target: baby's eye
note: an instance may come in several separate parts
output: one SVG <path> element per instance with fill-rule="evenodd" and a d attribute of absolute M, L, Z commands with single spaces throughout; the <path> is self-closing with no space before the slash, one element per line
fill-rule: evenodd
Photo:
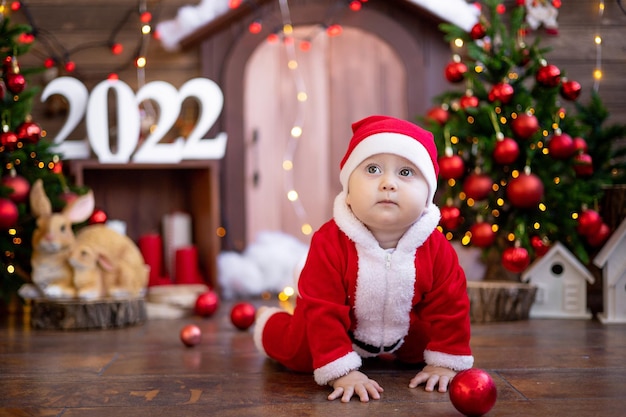
<path fill-rule="evenodd" d="M 399 173 L 400 176 L 403 176 L 408 177 L 414 175 L 414 170 L 410 168 L 402 168 Z"/>
<path fill-rule="evenodd" d="M 374 174 L 379 173 L 381 172 L 380 168 L 376 165 L 368 165 L 366 169 L 369 174 Z"/>

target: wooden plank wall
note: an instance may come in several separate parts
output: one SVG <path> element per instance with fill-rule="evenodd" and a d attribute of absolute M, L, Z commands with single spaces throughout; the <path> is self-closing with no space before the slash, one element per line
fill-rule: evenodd
<path fill-rule="evenodd" d="M 580 100 L 586 100 L 593 85 L 592 72 L 596 64 L 596 49 L 593 39 L 598 32 L 603 36 L 602 65 L 604 77 L 600 84 L 599 92 L 611 114 L 611 122 L 626 123 L 626 83 L 623 78 L 626 65 L 626 15 L 615 0 L 605 1 L 605 13 L 601 19 L 597 13 L 599 0 L 568 0 L 562 2 L 558 20 L 559 36 L 545 36 L 541 28 L 536 33 L 543 37 L 543 44 L 551 47 L 550 61 L 561 67 L 571 79 L 575 79 L 583 85 L 583 94 Z M 51 48 L 44 43 L 59 45 L 70 51 L 83 47 L 90 43 L 104 42 L 109 38 L 115 27 L 121 24 L 126 14 L 133 9 L 137 9 L 139 1 L 117 0 L 30 0 L 26 4 L 39 32 L 39 37 L 32 54 L 22 59 L 23 65 L 36 62 L 41 63 Z M 134 49 L 138 41 L 138 19 L 135 13 L 121 28 L 116 41 L 125 45 L 125 52 L 119 56 L 112 55 L 106 47 L 83 49 L 72 54 L 71 58 L 77 63 L 77 70 L 72 75 L 80 79 L 90 89 L 110 73 L 119 69 L 120 78 L 133 88 L 137 86 L 137 73 L 131 62 Z M 190 78 L 200 75 L 199 46 L 183 52 L 172 53 L 163 50 L 158 41 L 150 40 L 145 81 L 164 80 L 178 87 Z M 200 1 L 182 0 L 171 0 L 165 1 L 147 0 L 148 8 L 158 20 L 173 19 L 181 6 L 198 4 Z M 52 133 L 63 124 L 63 117 L 42 118 L 46 110 L 43 105 L 36 103 L 33 114 Z M 24 13 L 16 12 L 13 19 L 24 21 Z M 505 0 L 506 5 L 512 7 L 514 0 Z"/>

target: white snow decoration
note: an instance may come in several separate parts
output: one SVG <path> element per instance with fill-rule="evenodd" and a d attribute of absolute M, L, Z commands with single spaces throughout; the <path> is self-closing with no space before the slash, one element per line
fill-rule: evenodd
<path fill-rule="evenodd" d="M 163 47 L 169 51 L 175 51 L 179 49 L 179 42 L 200 27 L 212 21 L 228 11 L 228 0 L 203 0 L 196 6 L 182 6 L 178 12 L 176 18 L 158 23 L 156 28 L 159 33 Z M 480 14 L 479 9 L 463 0 L 406 0 L 422 7 L 443 20 L 456 25 L 467 31 L 477 22 Z"/>

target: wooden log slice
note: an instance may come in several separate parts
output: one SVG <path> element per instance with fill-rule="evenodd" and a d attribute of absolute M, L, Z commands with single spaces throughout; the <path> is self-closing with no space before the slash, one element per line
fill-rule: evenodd
<path fill-rule="evenodd" d="M 470 319 L 472 323 L 482 323 L 502 321 L 512 321 L 528 319 L 530 309 L 535 298 L 537 287 L 529 284 L 506 281 L 499 282 L 495 281 L 468 281 L 467 286 L 467 290 L 470 301 Z"/>
<path fill-rule="evenodd" d="M 59 300 L 37 299 L 32 302 L 30 322 L 33 328 L 42 329 L 81 330 L 118 328 L 144 323 L 147 317 L 144 298 L 134 298 L 132 299 L 101 299 L 88 301 L 80 300 Z"/>

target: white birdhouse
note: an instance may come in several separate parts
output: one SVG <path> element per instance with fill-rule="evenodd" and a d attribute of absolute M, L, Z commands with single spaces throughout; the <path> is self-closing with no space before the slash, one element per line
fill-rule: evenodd
<path fill-rule="evenodd" d="M 588 319 L 592 316 L 587 307 L 587 283 L 592 284 L 594 280 L 593 276 L 577 258 L 561 243 L 556 242 L 543 257 L 539 258 L 532 263 L 522 275 L 522 280 L 538 287 L 535 300 L 529 313 L 529 318 L 555 318 Z"/>
<path fill-rule="evenodd" d="M 618 228 L 611 236 L 596 256 L 593 262 L 596 266 L 602 269 L 603 289 L 603 312 L 598 315 L 598 319 L 603 323 L 626 323 L 626 220 L 624 220 Z"/>

